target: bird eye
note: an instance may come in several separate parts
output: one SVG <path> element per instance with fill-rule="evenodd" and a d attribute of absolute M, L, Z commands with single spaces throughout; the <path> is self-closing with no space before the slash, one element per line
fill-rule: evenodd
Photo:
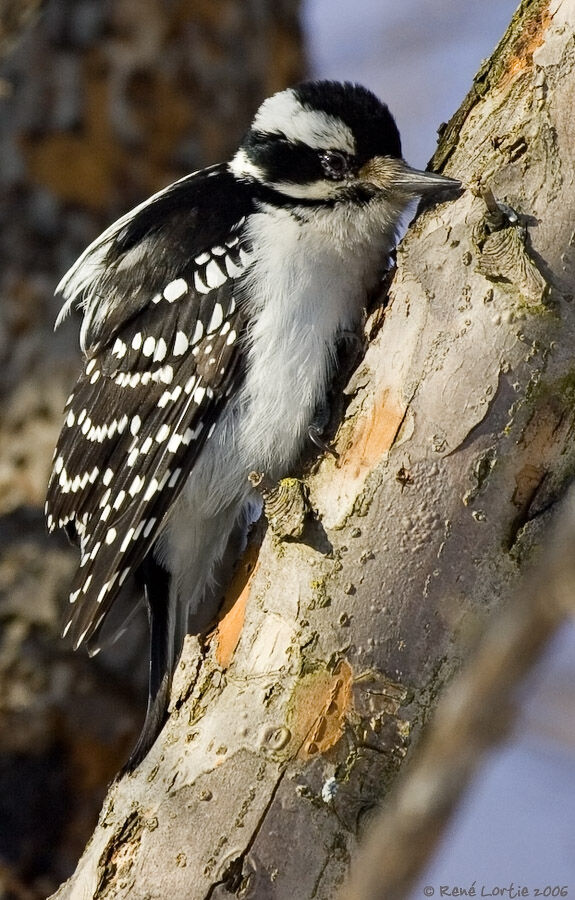
<path fill-rule="evenodd" d="M 320 153 L 320 160 L 326 176 L 334 180 L 340 180 L 345 177 L 349 170 L 349 164 L 347 156 L 343 152 L 335 151 L 324 151 Z"/>

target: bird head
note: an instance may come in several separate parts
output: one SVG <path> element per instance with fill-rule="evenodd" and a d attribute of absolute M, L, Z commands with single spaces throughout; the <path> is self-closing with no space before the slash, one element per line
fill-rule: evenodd
<path fill-rule="evenodd" d="M 460 182 L 444 176 L 411 168 L 402 158 L 400 135 L 394 119 L 387 106 L 370 91 L 356 84 L 315 80 L 275 94 L 262 103 L 230 166 L 236 176 L 259 183 L 296 203 L 321 205 L 342 202 L 362 203 L 383 196 L 399 207 L 406 206 L 416 197 L 448 189 L 452 191 L 461 188 Z"/>

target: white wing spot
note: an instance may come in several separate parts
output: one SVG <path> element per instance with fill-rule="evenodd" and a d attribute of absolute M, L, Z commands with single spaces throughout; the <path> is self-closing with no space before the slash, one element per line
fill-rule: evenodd
<path fill-rule="evenodd" d="M 144 356 L 149 357 L 154 353 L 156 342 L 152 336 L 148 336 L 144 342 L 142 350 Z"/>
<path fill-rule="evenodd" d="M 231 345 L 235 342 L 237 335 L 235 330 L 231 330 L 226 341 L 227 345 Z"/>
<path fill-rule="evenodd" d="M 167 365 L 159 370 L 159 380 L 165 384 L 169 384 L 172 382 L 174 373 L 173 367 L 171 365 Z"/>
<path fill-rule="evenodd" d="M 210 289 L 206 283 L 202 279 L 200 273 L 196 271 L 194 274 L 194 283 L 196 290 L 200 293 L 204 294 L 208 293 Z"/>
<path fill-rule="evenodd" d="M 194 392 L 193 398 L 196 404 L 200 405 L 204 398 L 206 392 L 204 386 L 198 386 Z"/>
<path fill-rule="evenodd" d="M 112 469 L 111 468 L 107 468 L 107 469 L 103 476 L 102 481 L 105 486 L 108 486 L 111 482 L 114 474 Z"/>
<path fill-rule="evenodd" d="M 170 427 L 165 422 L 160 428 L 157 433 L 155 438 L 156 442 L 161 443 L 167 439 L 170 433 Z"/>
<path fill-rule="evenodd" d="M 133 541 L 136 542 L 139 538 L 145 523 L 145 520 L 141 520 L 136 528 L 135 532 L 133 536 Z"/>
<path fill-rule="evenodd" d="M 136 476 L 132 482 L 129 488 L 129 493 L 133 496 L 141 490 L 145 483 L 144 479 L 140 476 Z"/>
<path fill-rule="evenodd" d="M 72 427 L 75 423 L 75 417 L 74 413 L 71 409 L 66 419 L 66 423 L 68 427 Z"/>
<path fill-rule="evenodd" d="M 165 358 L 167 351 L 167 346 L 165 340 L 161 337 L 157 342 L 153 358 L 155 362 L 156 361 L 161 362 Z"/>
<path fill-rule="evenodd" d="M 105 543 L 108 545 L 112 544 L 116 538 L 117 534 L 116 529 L 114 528 L 109 528 L 106 534 L 105 539 Z"/>
<path fill-rule="evenodd" d="M 178 434 L 179 433 L 174 433 L 171 437 L 168 443 L 167 448 L 168 452 L 172 453 L 176 453 L 182 441 L 182 435 Z"/>
<path fill-rule="evenodd" d="M 157 491 L 159 487 L 159 483 L 157 479 L 153 478 L 150 482 L 144 496 L 144 502 L 150 501 L 154 495 Z"/>
<path fill-rule="evenodd" d="M 87 364 L 85 372 L 88 376 L 93 370 L 96 365 L 96 360 L 95 358 L 90 360 Z"/>
<path fill-rule="evenodd" d="M 118 494 L 114 501 L 113 506 L 115 510 L 119 509 L 123 502 L 126 496 L 126 492 L 122 489 Z"/>
<path fill-rule="evenodd" d="M 143 337 L 141 332 L 137 332 L 133 337 L 131 345 L 134 350 L 138 350 L 142 347 Z"/>
<path fill-rule="evenodd" d="M 173 352 L 174 356 L 178 356 L 185 353 L 189 346 L 189 341 L 187 335 L 182 331 L 178 331 L 175 339 L 174 344 Z"/>
<path fill-rule="evenodd" d="M 197 320 L 194 332 L 192 339 L 192 344 L 195 344 L 202 338 L 204 330 L 202 320 Z"/>
<path fill-rule="evenodd" d="M 196 439 L 200 433 L 203 427 L 203 422 L 201 419 L 194 430 L 188 428 L 185 433 L 181 441 L 187 446 L 191 441 Z"/>
<path fill-rule="evenodd" d="M 218 287 L 225 283 L 227 276 L 225 272 L 223 272 L 216 260 L 212 259 L 205 268 L 205 279 L 210 288 L 213 289 Z"/>
<path fill-rule="evenodd" d="M 130 430 L 131 434 L 135 436 L 139 431 L 141 427 L 142 422 L 140 417 L 137 415 L 132 418 L 130 425 Z"/>
<path fill-rule="evenodd" d="M 109 588 L 109 582 L 106 582 L 102 587 L 96 599 L 96 603 L 99 604 L 102 602 Z"/>
<path fill-rule="evenodd" d="M 210 260 L 210 256 L 209 252 L 202 252 L 198 257 L 194 258 L 194 262 L 198 265 L 202 266 Z"/>
<path fill-rule="evenodd" d="M 125 355 L 127 348 L 125 343 L 121 339 L 117 338 L 112 349 L 112 353 L 117 356 L 118 359 L 121 359 Z"/>
<path fill-rule="evenodd" d="M 166 300 L 171 303 L 175 301 L 188 292 L 188 284 L 182 277 L 171 282 L 164 288 L 163 295 Z"/>
<path fill-rule="evenodd" d="M 127 549 L 132 539 L 135 530 L 134 528 L 130 528 L 127 533 L 122 543 L 120 548 L 120 552 L 125 552 Z"/>
<path fill-rule="evenodd" d="M 156 518 L 151 518 L 147 523 L 144 529 L 143 536 L 145 538 L 147 538 L 151 532 L 154 527 L 156 522 Z"/>

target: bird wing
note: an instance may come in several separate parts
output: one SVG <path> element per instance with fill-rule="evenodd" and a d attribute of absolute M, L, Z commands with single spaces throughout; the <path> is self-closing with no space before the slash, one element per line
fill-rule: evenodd
<path fill-rule="evenodd" d="M 189 177 L 167 189 L 111 227 L 84 253 L 59 286 L 66 299 L 65 311 L 77 304 L 84 312 L 81 339 L 87 357 L 83 372 L 67 402 L 47 496 L 48 528 L 62 527 L 81 544 L 81 560 L 70 594 L 71 612 L 64 632 L 70 631 L 75 648 L 95 634 L 128 575 L 136 570 L 151 548 L 167 514 L 179 494 L 201 450 L 214 430 L 222 405 L 241 383 L 243 367 L 243 339 L 246 323 L 239 286 L 252 260 L 244 236 L 245 215 L 249 212 L 249 200 L 221 167 Z"/>

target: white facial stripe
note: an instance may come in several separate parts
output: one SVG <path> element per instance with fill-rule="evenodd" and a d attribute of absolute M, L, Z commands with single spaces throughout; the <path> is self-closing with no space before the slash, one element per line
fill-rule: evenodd
<path fill-rule="evenodd" d="M 270 182 L 270 186 L 279 192 L 295 199 L 322 200 L 326 200 L 337 196 L 341 191 L 341 183 L 324 181 L 315 181 L 313 182 L 300 185 L 288 182 Z"/>
<path fill-rule="evenodd" d="M 251 161 L 244 150 L 239 149 L 229 164 L 229 168 L 236 177 L 252 177 L 259 181 L 264 181 L 265 177 L 263 171 Z"/>
<path fill-rule="evenodd" d="M 290 140 L 300 141 L 315 149 L 338 149 L 353 155 L 356 150 L 355 140 L 350 128 L 340 119 L 318 110 L 310 110 L 303 107 L 292 90 L 287 90 L 268 98 L 261 106 L 255 117 L 252 128 L 259 131 L 271 133 L 282 133 Z"/>

